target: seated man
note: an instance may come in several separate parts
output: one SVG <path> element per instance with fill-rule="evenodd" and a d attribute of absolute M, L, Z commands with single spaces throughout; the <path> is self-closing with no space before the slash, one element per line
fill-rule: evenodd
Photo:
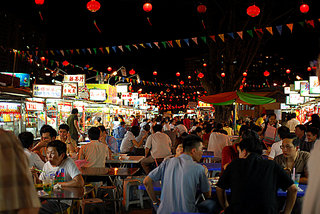
<path fill-rule="evenodd" d="M 63 175 L 64 172 L 64 182 L 57 183 L 62 187 L 84 187 L 84 181 L 80 172 L 74 162 L 71 158 L 67 157 L 66 150 L 66 144 L 58 140 L 56 140 L 47 144 L 47 156 L 48 162 L 46 162 L 43 168 L 44 172 L 40 174 L 40 180 L 45 180 L 47 175 L 48 176 L 52 174 L 55 175 Z M 50 213 L 54 214 L 55 213 L 60 212 L 60 206 L 65 211 L 71 204 L 72 200 L 66 200 L 59 202 L 55 200 L 49 200 L 44 203 L 40 209 L 39 213 L 41 214 Z"/>
<path fill-rule="evenodd" d="M 314 127 L 309 127 L 306 132 L 306 134 L 307 142 L 304 142 L 300 144 L 300 150 L 303 151 L 309 152 L 313 149 L 315 142 L 318 138 L 319 136 L 319 132 L 318 128 Z"/>
<path fill-rule="evenodd" d="M 107 132 L 105 126 L 101 125 L 103 126 L 98 126 L 99 130 L 100 128 L 100 132 L 101 132 L 99 141 L 102 143 L 106 144 L 107 145 L 109 149 L 109 153 L 118 153 L 118 144 L 115 138 L 112 136 L 107 135 Z M 110 155 L 111 157 L 111 154 Z"/>
<path fill-rule="evenodd" d="M 295 168 L 295 173 L 301 175 L 299 183 L 307 184 L 308 180 L 308 170 L 307 165 L 310 155 L 310 153 L 303 151 L 299 151 L 299 147 L 298 143 L 300 143 L 295 139 L 285 138 L 282 143 L 281 148 L 283 152 L 284 153 L 278 156 L 273 160 L 283 168 L 289 172 L 287 173 L 291 173 L 293 172 L 293 168 Z"/>
<path fill-rule="evenodd" d="M 72 155 L 72 154 L 76 154 L 78 151 L 77 144 L 75 140 L 71 138 L 71 136 L 69 132 L 69 126 L 66 124 L 61 124 L 59 127 L 59 135 L 56 139 L 61 141 L 65 143 L 67 146 L 67 154 Z"/>
<path fill-rule="evenodd" d="M 268 159 L 271 160 L 272 160 L 277 156 L 282 154 L 282 150 L 281 148 L 282 142 L 285 138 L 289 137 L 290 133 L 290 129 L 289 128 L 285 126 L 280 126 L 277 131 L 280 138 L 280 141 L 276 142 L 272 144 L 270 154 L 269 152 Z"/>
<path fill-rule="evenodd" d="M 22 132 L 24 133 L 20 133 L 19 136 L 18 136 L 24 148 L 24 152 L 28 158 L 29 168 L 33 168 L 34 167 L 38 169 L 42 170 L 44 163 L 37 154 L 31 151 L 33 144 L 34 137 L 32 133 L 30 132 Z"/>
<path fill-rule="evenodd" d="M 85 167 L 105 167 L 106 158 L 110 159 L 109 154 L 109 149 L 107 145 L 100 142 L 99 143 L 100 133 L 100 129 L 97 127 L 91 127 L 88 131 L 88 136 L 91 142 L 87 144 L 82 146 L 79 153 L 79 160 L 84 160 L 84 158 L 87 162 L 87 164 L 85 164 Z"/>
<path fill-rule="evenodd" d="M 57 133 L 55 129 L 48 125 L 44 125 L 40 130 L 40 134 L 41 138 L 40 142 L 31 150 L 36 153 L 37 153 L 43 162 L 46 162 L 46 154 L 47 144 L 55 140 L 57 136 Z"/>
<path fill-rule="evenodd" d="M 297 189 L 290 177 L 286 173 L 278 164 L 269 160 L 265 160 L 261 158 L 262 150 L 260 142 L 253 134 L 251 138 L 246 138 L 239 143 L 239 158 L 230 163 L 218 181 L 216 189 L 219 201 L 226 214 L 251 213 L 268 214 L 275 213 L 273 214 L 279 213 L 277 206 L 277 191 L 279 187 L 284 190 L 287 190 L 287 198 L 284 213 L 290 214 L 296 199 Z M 231 188 L 231 199 L 229 204 L 226 198 L 225 190 Z"/>
<path fill-rule="evenodd" d="M 227 146 L 231 145 L 230 137 L 222 133 L 218 132 L 212 132 L 210 135 L 208 143 L 208 147 L 207 151 L 213 151 L 214 153 L 214 157 L 220 159 L 222 158 L 222 151 L 225 146 Z"/>
<path fill-rule="evenodd" d="M 184 153 L 177 157 L 170 158 L 161 163 L 161 165 L 152 171 L 144 180 L 144 184 L 149 195 L 152 200 L 154 205 L 159 205 L 157 213 L 160 214 L 166 214 L 174 212 L 183 212 L 192 213 L 197 212 L 196 201 L 196 194 L 199 189 L 208 199 L 211 195 L 211 188 L 207 179 L 204 167 L 197 163 L 202 157 L 203 152 L 202 149 L 202 141 L 200 137 L 193 135 L 188 135 L 183 142 L 183 149 Z M 161 180 L 162 188 L 160 202 L 156 197 L 153 188 L 152 181 L 158 181 Z M 214 201 L 204 201 L 199 206 L 204 209 L 198 211 L 212 213 L 212 208 L 210 209 L 208 205 L 214 205 Z"/>

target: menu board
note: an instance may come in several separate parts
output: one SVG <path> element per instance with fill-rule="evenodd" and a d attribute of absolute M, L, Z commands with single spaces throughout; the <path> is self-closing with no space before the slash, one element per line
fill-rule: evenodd
<path fill-rule="evenodd" d="M 309 77 L 310 89 L 310 94 L 320 94 L 320 88 L 319 81 L 317 76 L 311 76 Z"/>
<path fill-rule="evenodd" d="M 299 91 L 301 89 L 300 84 L 303 82 L 309 82 L 306 80 L 301 80 L 297 81 L 294 81 L 294 87 L 295 91 Z"/>
<path fill-rule="evenodd" d="M 90 90 L 89 94 L 90 92 L 90 100 L 95 101 L 105 101 L 106 99 L 106 90 L 104 89 L 90 89 L 89 92 Z"/>
<path fill-rule="evenodd" d="M 66 97 L 73 97 L 78 95 L 78 84 L 76 83 L 63 83 L 63 96 Z"/>
<path fill-rule="evenodd" d="M 79 74 L 75 75 L 64 75 L 63 83 L 64 82 L 69 82 L 78 83 L 78 86 L 81 87 L 85 86 L 85 74 Z"/>
<path fill-rule="evenodd" d="M 49 98 L 61 98 L 62 94 L 62 86 L 60 85 L 44 85 L 34 84 L 33 87 L 33 95 L 34 97 Z"/>
<path fill-rule="evenodd" d="M 291 105 L 295 105 L 304 103 L 305 100 L 304 97 L 301 97 L 300 94 L 290 94 L 287 99 L 286 102 L 286 104 Z"/>

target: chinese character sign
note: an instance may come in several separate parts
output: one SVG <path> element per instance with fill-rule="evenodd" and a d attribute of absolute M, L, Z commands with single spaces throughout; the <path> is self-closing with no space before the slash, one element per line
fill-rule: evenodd
<path fill-rule="evenodd" d="M 85 74 L 80 74 L 76 75 L 64 75 L 64 79 L 63 82 L 71 82 L 78 83 L 78 86 L 81 87 L 85 86 Z"/>
<path fill-rule="evenodd" d="M 78 94 L 78 84 L 76 83 L 63 83 L 63 96 L 74 97 L 72 96 L 77 96 Z"/>
<path fill-rule="evenodd" d="M 90 100 L 95 101 L 105 101 L 106 99 L 106 90 L 104 89 L 90 89 Z"/>
<path fill-rule="evenodd" d="M 33 87 L 33 95 L 34 97 L 49 98 L 61 98 L 62 92 L 62 86 L 60 85 L 40 85 L 34 84 Z"/>

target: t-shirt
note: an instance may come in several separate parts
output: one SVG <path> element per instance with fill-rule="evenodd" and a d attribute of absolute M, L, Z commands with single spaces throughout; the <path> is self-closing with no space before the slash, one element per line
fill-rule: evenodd
<path fill-rule="evenodd" d="M 242 211 L 247 211 L 244 213 L 274 214 L 278 213 L 277 204 L 277 192 L 278 188 L 286 190 L 294 183 L 291 179 L 281 167 L 272 160 L 264 160 L 259 154 L 252 153 L 245 159 L 237 159 L 230 163 L 218 181 L 217 186 L 223 189 L 227 189 L 231 188 L 231 199 L 229 202 L 229 206 L 225 211 L 226 214 L 237 214 Z"/>
<path fill-rule="evenodd" d="M 69 142 L 68 138 L 66 141 L 67 142 L 63 142 L 67 145 L 67 154 L 70 154 L 71 152 L 69 148 L 68 144 L 71 144 L 75 150 L 77 148 L 77 144 L 75 140 L 71 138 Z M 61 142 L 61 138 L 62 137 L 58 136 L 57 135 L 56 140 L 60 140 Z"/>
<path fill-rule="evenodd" d="M 77 140 L 78 140 L 78 132 L 74 124 L 74 121 L 78 121 L 78 116 L 75 114 L 71 114 L 67 119 L 67 123 L 69 127 L 69 132 L 72 138 L 72 139 Z"/>
<path fill-rule="evenodd" d="M 48 175 L 50 176 L 51 174 L 56 175 L 56 173 L 58 174 L 63 168 L 64 170 L 65 179 L 64 177 L 65 182 L 71 181 L 72 179 L 81 173 L 72 159 L 68 157 L 64 160 L 62 162 L 59 166 L 53 167 L 50 163 L 49 161 L 44 164 L 43 170 L 45 173 L 42 172 L 39 177 L 40 180 L 45 180 L 45 174 Z M 70 206 L 72 202 L 71 200 L 62 200 L 62 202 L 67 204 Z"/>
<path fill-rule="evenodd" d="M 222 151 L 221 166 L 221 170 L 222 174 L 224 170 L 224 165 L 231 163 L 233 160 L 238 158 L 239 156 L 239 154 L 237 150 L 236 145 L 231 145 L 233 146 L 225 146 Z"/>
<path fill-rule="evenodd" d="M 272 145 L 270 153 L 268 157 L 272 158 L 273 159 L 277 156 L 282 154 L 283 153 L 281 148 L 279 147 L 282 145 L 282 141 L 283 140 L 279 141 L 273 144 Z"/>
<path fill-rule="evenodd" d="M 264 122 L 264 119 L 261 117 L 259 117 L 255 123 L 255 125 L 261 126 Z"/>
<path fill-rule="evenodd" d="M 310 155 L 310 153 L 303 151 L 298 151 L 298 153 L 294 163 L 295 173 L 297 174 L 301 174 L 301 177 L 306 177 L 308 176 L 308 172 L 307 163 L 309 159 Z M 286 161 L 286 157 L 282 154 L 278 156 L 273 160 L 283 168 L 287 168 Z M 291 168 L 290 170 L 292 170 Z"/>
<path fill-rule="evenodd" d="M 40 159 L 39 155 L 36 154 L 25 148 L 24 151 L 24 152 L 28 158 L 29 166 L 30 168 L 35 167 L 36 167 L 36 168 L 41 170 L 43 168 L 44 164 L 44 162 Z"/>
<path fill-rule="evenodd" d="M 208 148 L 207 151 L 213 151 L 216 158 L 221 158 L 222 156 L 222 151 L 225 146 L 227 146 L 231 145 L 231 143 L 230 139 L 227 135 L 217 132 L 212 132 L 210 136 L 208 144 Z"/>
<path fill-rule="evenodd" d="M 79 153 L 79 159 L 81 160 L 85 159 L 88 163 L 85 164 L 85 167 L 105 167 L 106 158 L 108 158 L 109 153 L 108 146 L 96 140 L 91 140 L 91 142 L 87 144 L 82 146 Z"/>
<path fill-rule="evenodd" d="M 293 118 L 292 119 L 288 121 L 286 125 L 290 130 L 290 132 L 294 133 L 295 131 L 295 127 L 301 123 L 297 120 L 298 119 Z"/>
<path fill-rule="evenodd" d="M 134 145 L 132 141 L 135 140 L 135 137 L 131 131 L 127 131 L 122 141 L 120 148 L 120 153 L 126 153 L 131 152 L 133 147 L 134 147 Z"/>
<path fill-rule="evenodd" d="M 166 134 L 159 132 L 155 132 L 157 133 L 152 134 L 147 138 L 146 145 L 147 148 L 151 149 L 151 155 L 154 159 L 157 158 L 164 158 L 172 154 L 171 152 L 171 148 L 172 144 L 170 137 Z"/>
<path fill-rule="evenodd" d="M 202 192 L 209 192 L 211 189 L 203 167 L 199 164 L 193 161 L 192 157 L 186 154 L 183 154 L 178 157 L 171 158 L 164 161 L 157 168 L 150 172 L 148 176 L 154 181 L 158 181 L 161 180 L 162 187 L 161 196 L 161 202 L 157 214 L 168 214 L 174 212 L 180 212 L 193 213 L 197 212 L 195 202 L 197 190 L 199 190 Z"/>

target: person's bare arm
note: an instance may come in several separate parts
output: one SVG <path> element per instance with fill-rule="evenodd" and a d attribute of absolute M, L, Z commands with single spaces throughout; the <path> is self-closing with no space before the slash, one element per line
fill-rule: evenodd
<path fill-rule="evenodd" d="M 149 196 L 154 203 L 156 202 L 158 203 L 159 201 L 156 197 L 153 187 L 153 183 L 151 178 L 148 176 L 144 179 L 143 183 Z"/>
<path fill-rule="evenodd" d="M 216 191 L 219 202 L 223 210 L 224 210 L 229 206 L 226 195 L 225 190 L 219 187 L 216 187 Z"/>
<path fill-rule="evenodd" d="M 286 214 L 290 214 L 292 210 L 296 200 L 297 192 L 297 186 L 296 188 L 295 184 L 292 184 L 287 190 L 287 197 L 285 205 L 284 212 L 282 213 Z"/>
<path fill-rule="evenodd" d="M 79 134 L 81 134 L 80 129 L 78 123 L 78 121 L 76 120 L 74 120 L 74 124 L 76 129 Z"/>
<path fill-rule="evenodd" d="M 146 147 L 145 150 L 145 157 L 149 157 L 148 156 L 150 149 Z"/>
<path fill-rule="evenodd" d="M 132 141 L 135 147 L 139 148 L 143 143 L 144 139 L 147 138 L 147 134 L 143 136 L 139 142 L 138 143 L 135 139 L 133 140 Z"/>
<path fill-rule="evenodd" d="M 83 178 L 81 174 L 80 174 L 76 176 L 70 181 L 66 182 L 60 182 L 59 184 L 63 187 L 82 187 L 84 186 L 84 182 Z"/>
<path fill-rule="evenodd" d="M 22 208 L 24 209 L 19 209 L 18 212 L 18 214 L 31 214 L 38 213 L 40 208 Z"/>
<path fill-rule="evenodd" d="M 211 198 L 211 191 L 207 192 L 204 192 L 203 194 L 206 199 Z"/>

